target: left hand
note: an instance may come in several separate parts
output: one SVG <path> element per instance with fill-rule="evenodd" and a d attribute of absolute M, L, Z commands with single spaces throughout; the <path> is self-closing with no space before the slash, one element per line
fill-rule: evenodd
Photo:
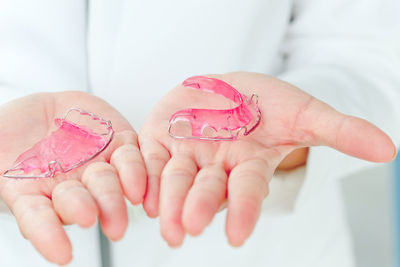
<path fill-rule="evenodd" d="M 11 167 L 17 156 L 49 134 L 54 130 L 54 118 L 63 116 L 70 107 L 80 107 L 112 121 L 115 135 L 109 146 L 93 160 L 80 167 L 65 173 L 57 173 L 54 178 L 30 179 L 16 179 L 0 177 L 0 197 L 8 206 L 16 218 L 20 231 L 47 260 L 59 264 L 65 264 L 72 260 L 72 246 L 62 225 L 77 224 L 83 227 L 92 226 L 98 218 L 103 231 L 110 240 L 118 240 L 122 238 L 128 225 L 128 218 L 124 195 L 134 204 L 142 203 L 146 185 L 146 170 L 138 147 L 137 134 L 129 123 L 117 110 L 100 98 L 83 92 L 73 91 L 64 92 L 35 94 L 20 98 L 0 106 L 0 173 Z"/>
<path fill-rule="evenodd" d="M 139 135 L 139 142 L 148 172 L 148 187 L 144 202 L 144 207 L 149 216 L 154 217 L 160 215 L 161 233 L 170 246 L 178 246 L 182 244 L 186 233 L 198 236 L 210 222 L 223 203 L 227 200 L 226 234 L 231 245 L 236 246 L 242 245 L 252 232 L 260 214 L 262 202 L 268 194 L 269 183 L 275 170 L 282 160 L 295 149 L 321 145 L 328 146 L 352 156 L 375 162 L 386 162 L 394 159 L 395 147 L 387 135 L 367 121 L 337 112 L 333 108 L 291 85 L 284 82 L 265 75 L 252 73 L 230 73 L 223 75 L 215 75 L 214 77 L 225 81 L 249 96 L 254 93 L 258 95 L 262 116 L 261 124 L 254 132 L 247 136 L 242 136 L 236 141 L 222 141 L 216 142 L 185 140 L 176 140 L 168 135 L 169 118 L 176 111 L 184 108 L 199 107 L 199 103 L 207 103 L 202 108 L 220 108 L 223 103 L 220 97 L 203 92 L 178 86 L 161 99 L 148 118 Z"/>

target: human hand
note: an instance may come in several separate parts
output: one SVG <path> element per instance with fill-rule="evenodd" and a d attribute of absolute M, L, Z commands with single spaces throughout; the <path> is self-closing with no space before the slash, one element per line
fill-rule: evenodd
<path fill-rule="evenodd" d="M 0 169 L 1 173 L 10 168 L 18 155 L 54 130 L 54 118 L 63 116 L 70 107 L 79 107 L 99 115 L 111 121 L 115 132 L 114 139 L 106 149 L 92 161 L 78 168 L 66 173 L 59 173 L 53 178 L 31 179 L 22 179 L 0 178 L 0 196 L 10 209 L 16 218 L 20 231 L 47 260 L 59 264 L 66 264 L 72 259 L 72 250 L 70 242 L 62 226 L 64 224 L 77 224 L 83 227 L 88 227 L 94 224 L 98 217 L 104 234 L 112 240 L 118 240 L 124 235 L 128 222 L 124 193 L 133 204 L 141 203 L 145 192 L 146 182 L 146 172 L 137 142 L 137 135 L 128 122 L 111 106 L 102 100 L 92 95 L 81 92 L 62 92 L 60 93 L 44 93 L 27 96 L 0 106 Z"/>
<path fill-rule="evenodd" d="M 342 114 L 292 85 L 265 75 L 253 73 L 231 73 L 211 76 L 223 80 L 247 95 L 257 94 L 262 115 L 261 123 L 256 130 L 247 136 L 242 136 L 236 141 L 220 141 L 216 142 L 185 140 L 176 140 L 168 135 L 169 118 L 173 113 L 184 108 L 208 108 L 212 109 L 231 108 L 224 99 L 209 93 L 177 86 L 161 99 L 150 114 L 139 135 L 139 142 L 148 172 L 148 187 L 144 202 L 145 211 L 153 217 L 160 215 L 161 233 L 164 239 L 173 247 L 181 245 L 186 234 L 199 235 L 210 222 L 223 203 L 227 200 L 226 234 L 231 245 L 240 247 L 250 235 L 258 219 L 263 201 L 268 194 L 269 182 L 275 170 L 285 157 L 295 150 L 302 148 L 303 161 L 309 146 L 328 146 L 352 156 L 375 162 L 386 162 L 392 160 L 395 154 L 395 147 L 387 135 L 367 121 Z"/>

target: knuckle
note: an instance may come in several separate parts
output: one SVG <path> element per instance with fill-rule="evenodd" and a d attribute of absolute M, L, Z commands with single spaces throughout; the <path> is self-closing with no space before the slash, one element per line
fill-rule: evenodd
<path fill-rule="evenodd" d="M 97 201 L 101 203 L 113 203 L 122 201 L 123 203 L 123 199 L 122 192 L 119 190 L 107 190 L 97 197 Z"/>
<path fill-rule="evenodd" d="M 136 144 L 137 144 L 138 137 L 137 133 L 133 130 L 125 130 L 118 133 L 119 138 L 125 143 Z"/>
<path fill-rule="evenodd" d="M 269 192 L 269 184 L 265 176 L 266 175 L 263 175 L 258 172 L 250 170 L 245 170 L 247 171 L 239 171 L 235 174 L 238 178 L 233 182 L 233 186 L 238 186 L 242 189 L 245 189 L 247 186 L 247 190 L 252 192 L 253 193 L 258 193 L 255 195 L 263 195 L 265 198 Z"/>
<path fill-rule="evenodd" d="M 260 191 L 260 195 L 262 195 L 265 197 L 269 190 L 269 184 L 265 178 L 264 176 L 259 175 L 255 175 L 254 177 L 253 175 L 250 182 L 253 182 L 255 186 L 255 189 L 257 189 Z"/>
<path fill-rule="evenodd" d="M 143 155 L 146 161 L 159 162 L 165 163 L 167 161 L 165 157 L 166 156 L 161 153 L 157 152 L 147 152 L 149 153 L 144 153 L 144 155 Z"/>
<path fill-rule="evenodd" d="M 116 172 L 113 166 L 107 163 L 103 162 L 96 162 L 91 164 L 85 169 L 85 170 L 82 176 L 82 182 L 86 184 L 87 184 L 94 178 L 98 179 L 100 178 L 111 177 L 115 177 L 116 173 Z"/>
<path fill-rule="evenodd" d="M 231 172 L 231 176 L 236 176 L 238 180 L 243 180 L 243 179 L 247 180 L 252 178 L 255 177 L 260 177 L 261 175 L 258 171 L 250 169 L 235 169 Z"/>
<path fill-rule="evenodd" d="M 196 179 L 195 180 L 194 184 L 203 190 L 207 190 L 212 191 L 219 190 L 226 187 L 226 179 L 224 176 L 207 174 L 208 175 L 204 175 L 200 176 Z M 209 188 L 212 188 L 216 190 L 212 190 Z"/>
<path fill-rule="evenodd" d="M 260 197 L 253 195 L 249 195 L 245 194 L 247 195 L 237 195 L 235 198 L 235 202 L 239 204 L 239 209 L 245 210 L 249 213 L 255 212 L 259 210 L 262 202 L 262 198 L 261 200 Z"/>
<path fill-rule="evenodd" d="M 16 199 L 13 205 L 12 209 L 15 216 L 20 226 L 23 227 L 30 221 L 31 221 L 32 216 L 36 214 L 40 214 L 44 211 L 48 209 L 49 209 L 50 204 L 49 203 L 46 199 L 43 199 L 39 196 L 31 196 L 27 195 L 29 196 L 21 196 Z"/>
<path fill-rule="evenodd" d="M 194 171 L 187 168 L 181 167 L 174 167 L 170 169 L 167 169 L 163 176 L 168 177 L 180 177 L 178 178 L 187 177 L 193 177 L 194 175 Z"/>
<path fill-rule="evenodd" d="M 132 161 L 132 159 L 135 159 L 136 161 L 138 153 L 140 153 L 138 147 L 132 144 L 125 144 L 116 149 L 111 156 L 111 160 L 110 161 L 111 163 L 120 162 Z"/>
<path fill-rule="evenodd" d="M 212 187 L 203 186 L 199 186 L 197 189 L 200 194 L 198 195 L 200 196 L 199 199 L 203 201 L 207 201 L 208 203 L 215 200 L 216 199 L 218 200 L 224 197 L 225 195 L 226 190 L 222 190 Z"/>
<path fill-rule="evenodd" d="M 195 211 L 195 214 L 205 216 L 213 216 L 214 213 L 217 212 L 223 199 L 219 198 L 220 197 L 217 198 L 214 193 L 209 193 L 211 194 L 204 194 L 200 195 L 192 202 L 193 208 L 193 209 L 189 212 L 193 214 Z"/>
<path fill-rule="evenodd" d="M 67 180 L 57 184 L 52 193 L 52 197 L 53 199 L 71 190 L 73 190 L 77 188 L 81 188 L 82 186 L 80 182 L 76 180 Z"/>
<path fill-rule="evenodd" d="M 105 162 L 94 162 L 92 163 L 86 167 L 85 172 L 86 173 L 92 173 L 101 174 L 105 173 L 114 172 L 114 168 L 109 164 Z"/>

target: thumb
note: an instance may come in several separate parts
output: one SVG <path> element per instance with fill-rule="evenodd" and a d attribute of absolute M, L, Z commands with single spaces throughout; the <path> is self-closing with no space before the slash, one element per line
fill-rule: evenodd
<path fill-rule="evenodd" d="M 346 154 L 362 159 L 374 162 L 388 162 L 393 160 L 396 154 L 396 148 L 389 136 L 371 123 L 363 119 L 346 115 L 337 111 L 325 103 L 318 101 L 314 101 L 315 104 L 309 110 L 307 128 L 310 129 L 315 143 L 311 145 L 322 145 L 331 147 Z"/>

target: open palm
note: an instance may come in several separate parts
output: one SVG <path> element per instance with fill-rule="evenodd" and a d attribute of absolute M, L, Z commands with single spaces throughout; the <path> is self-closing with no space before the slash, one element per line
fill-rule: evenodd
<path fill-rule="evenodd" d="M 352 156 L 376 162 L 383 162 L 393 160 L 395 148 L 389 137 L 376 127 L 364 120 L 342 114 L 336 111 L 331 107 L 289 84 L 265 75 L 252 73 L 232 73 L 212 76 L 223 80 L 247 95 L 257 94 L 262 115 L 261 125 L 250 135 L 241 137 L 236 141 L 209 141 L 177 140 L 168 135 L 169 118 L 174 112 L 186 108 L 223 108 L 227 106 L 226 100 L 209 93 L 178 86 L 161 99 L 148 118 L 139 135 L 139 142 L 148 172 L 148 188 L 143 205 L 150 216 L 160 215 L 161 232 L 165 240 L 172 246 L 179 246 L 183 241 L 185 234 L 199 235 L 210 222 L 223 203 L 227 201 L 226 233 L 230 243 L 235 246 L 241 245 L 250 235 L 259 216 L 262 202 L 268 194 L 268 184 L 279 163 L 290 153 L 297 148 L 321 145 L 329 146 Z"/>
<path fill-rule="evenodd" d="M 146 173 L 137 142 L 137 135 L 126 120 L 112 107 L 102 100 L 92 95 L 81 92 L 63 92 L 61 93 L 44 93 L 27 96 L 0 106 L 0 169 L 2 173 L 12 165 L 17 156 L 45 136 L 49 135 L 54 128 L 54 118 L 61 117 L 71 107 L 78 107 L 92 112 L 112 121 L 115 132 L 115 137 L 106 150 L 101 153 L 97 158 L 81 167 L 66 173 L 59 173 L 54 178 L 32 179 L 12 179 L 4 177 L 0 179 L 0 196 L 5 202 L 16 217 L 21 232 L 47 260 L 60 264 L 64 264 L 70 261 L 72 254 L 71 244 L 62 226 L 64 224 L 78 224 L 85 228 L 94 224 L 98 217 L 105 234 L 112 240 L 120 239 L 124 234 L 128 221 L 126 208 L 123 195 L 125 194 L 132 203 L 136 204 L 142 201 L 146 184 Z"/>

